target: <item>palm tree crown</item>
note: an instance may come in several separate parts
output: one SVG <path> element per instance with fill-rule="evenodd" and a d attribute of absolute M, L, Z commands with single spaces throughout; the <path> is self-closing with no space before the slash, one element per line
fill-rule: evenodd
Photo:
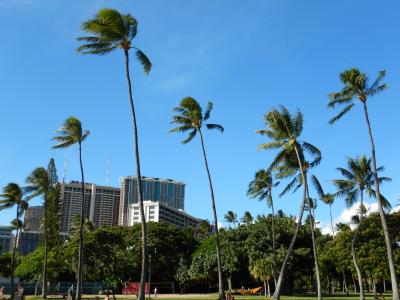
<path fill-rule="evenodd" d="M 329 99 L 328 108 L 334 108 L 338 105 L 346 105 L 342 111 L 337 115 L 330 120 L 329 123 L 332 124 L 339 120 L 343 116 L 355 106 L 354 100 L 358 99 L 362 102 L 366 103 L 368 96 L 373 96 L 387 89 L 387 85 L 381 83 L 386 73 L 385 71 L 380 71 L 377 77 L 374 82 L 370 86 L 369 84 L 367 75 L 365 73 L 361 73 L 359 69 L 353 68 L 340 73 L 340 78 L 344 86 L 340 92 L 334 92 L 329 95 Z"/>
<path fill-rule="evenodd" d="M 76 39 L 84 44 L 77 48 L 77 52 L 83 54 L 90 54 L 103 55 L 119 48 L 127 52 L 132 48 L 135 48 L 137 57 L 143 67 L 145 74 L 149 73 L 152 65 L 149 59 L 143 52 L 132 45 L 132 41 L 136 37 L 138 21 L 130 14 L 122 14 L 116 10 L 106 8 L 99 11 L 94 18 L 82 23 L 82 30 L 92 35 L 78 38 Z"/>
<path fill-rule="evenodd" d="M 264 117 L 264 119 L 267 129 L 257 130 L 256 133 L 266 136 L 272 140 L 272 141 L 259 145 L 260 150 L 280 149 L 279 153 L 275 157 L 268 170 L 271 170 L 279 166 L 285 165 L 289 165 L 292 169 L 295 150 L 299 152 L 300 159 L 303 164 L 306 162 L 305 155 L 306 152 L 312 155 L 313 157 L 312 161 L 308 163 L 308 167 L 311 168 L 319 164 L 322 158 L 321 153 L 318 148 L 304 141 L 298 141 L 303 129 L 303 115 L 299 110 L 294 117 L 292 116 L 285 106 L 281 106 L 280 109 L 274 109 L 268 112 Z"/>
<path fill-rule="evenodd" d="M 81 144 L 89 135 L 91 133 L 87 130 L 83 131 L 82 126 L 80 120 L 74 117 L 68 117 L 64 122 L 61 128 L 56 131 L 61 134 L 53 138 L 53 140 L 60 142 L 52 148 L 65 148 L 77 143 Z"/>
<path fill-rule="evenodd" d="M 270 171 L 267 171 L 262 169 L 256 172 L 254 180 L 250 182 L 247 193 L 248 196 L 252 198 L 257 198 L 261 201 L 266 199 L 268 207 L 271 207 L 272 203 L 272 188 L 278 186 L 280 181 L 274 182 Z"/>
<path fill-rule="evenodd" d="M 25 197 L 26 192 L 25 188 L 21 188 L 18 184 L 14 183 L 9 183 L 3 188 L 3 192 L 0 196 L 0 211 L 5 209 L 9 209 L 15 207 L 13 206 L 18 206 L 19 210 L 17 213 L 20 216 L 23 211 L 27 209 L 28 205 L 27 199 Z"/>
<path fill-rule="evenodd" d="M 224 218 L 227 223 L 232 223 L 235 228 L 235 224 L 238 222 L 237 215 L 237 214 L 232 211 L 228 211 L 225 215 Z"/>
<path fill-rule="evenodd" d="M 213 108 L 213 103 L 209 101 L 206 110 L 204 114 L 200 105 L 194 98 L 190 97 L 185 97 L 181 102 L 179 106 L 173 109 L 179 114 L 173 116 L 173 120 L 171 122 L 179 125 L 179 126 L 170 130 L 170 132 L 185 132 L 189 131 L 188 137 L 181 142 L 185 144 L 188 143 L 195 137 L 197 133 L 202 127 L 204 125 L 209 129 L 216 129 L 222 132 L 225 130 L 221 125 L 217 124 L 203 123 L 210 118 L 211 112 Z"/>
<path fill-rule="evenodd" d="M 347 206 L 350 207 L 359 199 L 360 194 L 365 190 L 370 197 L 375 197 L 375 192 L 373 188 L 374 182 L 373 173 L 371 167 L 371 159 L 364 155 L 356 158 L 348 158 L 348 169 L 342 168 L 337 168 L 337 169 L 345 179 L 340 179 L 332 180 L 338 191 L 334 196 L 344 197 Z M 383 207 L 387 208 L 391 207 L 389 201 L 381 195 L 381 202 Z M 378 183 L 380 184 L 384 182 L 391 181 L 391 179 L 387 177 L 378 177 Z M 384 167 L 379 167 L 376 171 L 383 171 Z"/>
<path fill-rule="evenodd" d="M 29 197 L 32 198 L 36 197 L 40 195 L 44 195 L 46 191 L 50 186 L 50 181 L 49 174 L 46 169 L 42 167 L 37 167 L 39 168 L 34 169 L 31 174 L 27 177 L 26 181 L 28 185 L 27 189 L 31 193 Z"/>

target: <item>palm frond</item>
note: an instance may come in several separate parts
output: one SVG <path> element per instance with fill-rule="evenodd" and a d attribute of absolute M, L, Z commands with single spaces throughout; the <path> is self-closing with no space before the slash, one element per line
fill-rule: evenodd
<path fill-rule="evenodd" d="M 183 140 L 182 143 L 185 144 L 189 143 L 196 135 L 197 134 L 197 130 L 195 129 L 191 131 L 186 139 Z"/>
<path fill-rule="evenodd" d="M 213 104 L 212 102 L 208 102 L 207 106 L 206 111 L 203 118 L 204 121 L 208 120 L 210 117 L 211 112 L 213 108 Z"/>
<path fill-rule="evenodd" d="M 223 126 L 222 126 L 218 124 L 206 124 L 207 129 L 211 129 L 209 130 L 215 129 L 221 131 L 219 132 L 224 132 L 224 130 Z"/>
<path fill-rule="evenodd" d="M 135 48 L 136 50 L 136 54 L 137 58 L 141 64 L 143 68 L 144 72 L 146 75 L 150 72 L 152 65 L 148 57 L 139 49 Z"/>
<path fill-rule="evenodd" d="M 333 124 L 340 119 L 348 112 L 353 108 L 354 104 L 355 103 L 351 103 L 351 104 L 346 106 L 341 112 L 334 117 L 329 120 L 329 124 Z"/>
<path fill-rule="evenodd" d="M 315 175 L 312 175 L 311 177 L 311 181 L 318 195 L 321 199 L 325 196 L 325 194 L 321 185 L 318 179 Z"/>

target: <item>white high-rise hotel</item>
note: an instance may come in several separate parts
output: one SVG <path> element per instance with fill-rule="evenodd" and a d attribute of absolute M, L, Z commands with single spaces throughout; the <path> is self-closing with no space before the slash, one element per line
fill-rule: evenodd
<path fill-rule="evenodd" d="M 185 183 L 170 179 L 164 179 L 142 176 L 142 183 L 143 197 L 146 221 L 161 222 L 172 224 L 181 227 L 190 227 L 197 226 L 199 220 L 191 216 L 184 211 Z M 120 208 L 118 225 L 127 226 L 131 226 L 141 222 L 138 203 L 137 182 L 137 177 L 120 177 L 121 192 L 119 210 Z"/>

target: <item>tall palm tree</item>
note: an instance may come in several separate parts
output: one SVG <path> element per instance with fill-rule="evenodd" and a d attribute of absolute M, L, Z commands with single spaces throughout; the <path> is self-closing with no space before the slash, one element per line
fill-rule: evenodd
<path fill-rule="evenodd" d="M 333 223 L 332 210 L 332 206 L 334 202 L 335 198 L 335 195 L 330 193 L 325 193 L 318 179 L 315 175 L 312 175 L 311 178 L 313 185 L 321 201 L 328 205 L 329 205 L 330 219 L 332 234 L 333 237 L 335 235 Z"/>
<path fill-rule="evenodd" d="M 392 245 L 390 238 L 386 219 L 381 197 L 378 181 L 378 175 L 374 141 L 367 106 L 367 102 L 369 98 L 387 89 L 387 85 L 382 83 L 382 81 L 386 73 L 385 71 L 380 71 L 377 77 L 372 84 L 369 84 L 368 76 L 356 68 L 352 68 L 340 74 L 340 78 L 344 86 L 341 91 L 332 93 L 329 96 L 330 99 L 328 105 L 329 108 L 334 108 L 338 105 L 346 105 L 344 109 L 337 115 L 330 120 L 330 123 L 333 124 L 353 108 L 358 99 L 362 104 L 370 142 L 371 148 L 372 169 L 375 185 L 376 200 L 378 205 L 378 209 L 384 233 L 387 252 L 394 300 L 398 300 L 400 299 L 398 282 L 396 274 L 396 269 L 393 256 Z"/>
<path fill-rule="evenodd" d="M 245 211 L 243 217 L 242 215 L 241 221 L 244 225 L 248 226 L 252 223 L 254 219 L 253 217 L 249 211 Z"/>
<path fill-rule="evenodd" d="M 28 200 L 26 197 L 26 190 L 15 183 L 9 183 L 3 188 L 3 192 L 0 196 L 0 211 L 6 209 L 11 209 L 16 207 L 16 215 L 15 224 L 19 225 L 20 218 L 23 214 L 23 212 L 27 209 L 28 205 Z M 14 299 L 14 278 L 15 260 L 17 244 L 17 239 L 19 232 L 20 226 L 17 226 L 16 233 L 16 237 L 14 240 L 13 251 L 11 261 L 11 273 L 10 277 L 11 295 L 11 299 Z"/>
<path fill-rule="evenodd" d="M 27 177 L 26 182 L 28 184 L 28 188 L 31 193 L 29 197 L 32 199 L 39 196 L 43 196 L 44 206 L 44 254 L 43 275 L 42 296 L 43 300 L 47 298 L 47 272 L 48 250 L 48 194 L 50 187 L 51 182 L 50 181 L 49 175 L 46 169 L 42 167 L 37 167 L 39 168 L 34 169 L 31 174 Z"/>
<path fill-rule="evenodd" d="M 80 163 L 82 196 L 80 218 L 79 243 L 79 252 L 77 281 L 76 300 L 80 300 L 82 291 L 83 267 L 83 234 L 84 218 L 85 196 L 85 186 L 83 165 L 82 158 L 82 144 L 85 139 L 89 136 L 90 132 L 87 130 L 83 131 L 82 126 L 80 120 L 74 117 L 68 117 L 64 122 L 62 126 L 56 132 L 60 134 L 52 139 L 58 142 L 53 148 L 65 148 L 78 143 L 79 151 L 79 161 Z"/>
<path fill-rule="evenodd" d="M 365 298 L 363 290 L 363 284 L 362 273 L 356 257 L 355 248 L 358 235 L 363 222 L 364 212 L 364 192 L 367 192 L 371 196 L 375 195 L 375 191 L 373 189 L 374 181 L 373 173 L 371 167 L 371 159 L 369 159 L 365 156 L 354 158 L 348 158 L 347 169 L 343 168 L 337 168 L 337 169 L 345 179 L 336 179 L 332 181 L 338 190 L 336 195 L 340 197 L 344 197 L 347 206 L 350 207 L 360 198 L 360 206 L 358 220 L 358 226 L 357 226 L 353 237 L 351 246 L 353 261 L 357 273 L 360 292 L 360 300 L 364 300 Z M 390 181 L 390 178 L 384 177 L 378 177 L 378 185 L 383 182 Z M 384 207 L 391 206 L 385 198 L 381 196 L 381 200 Z M 377 169 L 378 172 L 383 170 L 383 166 Z"/>
<path fill-rule="evenodd" d="M 236 223 L 238 222 L 237 215 L 237 214 L 232 211 L 228 211 L 225 215 L 224 218 L 227 223 L 229 223 L 233 224 L 234 228 L 236 228 Z"/>
<path fill-rule="evenodd" d="M 288 172 L 293 174 L 293 157 L 296 158 L 304 188 L 300 211 L 294 235 L 288 249 L 282 264 L 273 298 L 275 300 L 280 299 L 280 295 L 287 263 L 300 230 L 302 220 L 306 201 L 309 202 L 307 178 L 305 173 L 307 168 L 311 168 L 319 164 L 321 157 L 320 151 L 314 146 L 304 141 L 300 141 L 299 139 L 303 129 L 303 115 L 299 110 L 294 117 L 287 109 L 281 105 L 280 109 L 274 109 L 270 111 L 265 115 L 264 119 L 267 129 L 257 130 L 256 133 L 264 135 L 272 141 L 260 145 L 259 149 L 269 150 L 274 149 L 279 149 L 278 153 L 270 165 L 269 170 L 273 170 L 277 167 L 282 167 L 287 166 Z M 313 242 L 313 247 L 315 262 L 316 275 L 318 290 L 318 299 L 322 299 L 322 289 L 320 281 L 319 271 L 317 257 L 317 250 Z M 306 153 L 313 155 L 313 161 L 307 164 Z M 314 234 L 314 224 L 310 221 L 312 228 L 312 234 Z"/>
<path fill-rule="evenodd" d="M 273 269 L 272 271 L 275 283 L 275 285 L 278 279 L 276 265 L 276 249 L 275 226 L 275 219 L 274 204 L 272 194 L 272 188 L 278 186 L 280 182 L 274 182 L 272 177 L 271 172 L 262 169 L 257 171 L 255 175 L 254 180 L 250 182 L 247 193 L 248 196 L 252 198 L 257 198 L 261 201 L 265 199 L 268 207 L 271 208 L 272 224 L 272 239 L 273 257 L 272 261 Z"/>
<path fill-rule="evenodd" d="M 179 106 L 173 109 L 177 114 L 173 116 L 171 123 L 179 125 L 178 127 L 171 129 L 170 132 L 189 132 L 188 137 L 181 142 L 185 144 L 189 143 L 197 134 L 199 134 L 205 166 L 208 178 L 211 196 L 211 203 L 213 212 L 215 232 L 216 232 L 216 254 L 217 254 L 219 297 L 220 300 L 224 299 L 224 294 L 222 274 L 220 251 L 220 245 L 217 215 L 214 194 L 214 190 L 212 182 L 205 149 L 202 129 L 204 125 L 208 129 L 215 129 L 223 132 L 224 128 L 218 124 L 205 123 L 210 117 L 211 112 L 213 108 L 213 103 L 209 101 L 205 112 L 203 113 L 201 106 L 193 97 L 186 97 L 181 101 Z"/>
<path fill-rule="evenodd" d="M 77 50 L 80 54 L 86 54 L 103 55 L 111 52 L 117 49 L 122 49 L 125 59 L 125 68 L 126 78 L 128 85 L 129 102 L 131 111 L 134 136 L 134 153 L 136 165 L 137 188 L 139 208 L 142 222 L 142 261 L 141 276 L 139 292 L 139 300 L 144 300 L 145 296 L 145 291 L 144 287 L 146 278 L 147 264 L 147 235 L 144 211 L 139 150 L 137 122 L 132 92 L 132 85 L 130 77 L 129 60 L 130 49 L 134 48 L 136 53 L 137 58 L 141 64 L 146 75 L 150 72 L 152 65 L 147 56 L 139 49 L 133 45 L 133 40 L 136 36 L 137 32 L 137 21 L 131 14 L 122 14 L 118 11 L 114 9 L 101 9 L 94 18 L 87 21 L 82 24 L 82 30 L 88 33 L 90 36 L 80 37 L 76 40 L 83 43 Z"/>
<path fill-rule="evenodd" d="M 310 164 L 307 160 L 303 160 L 303 174 L 299 170 L 296 153 L 292 152 L 293 153 L 288 153 L 282 158 L 282 162 L 272 168 L 275 170 L 275 177 L 278 179 L 285 179 L 292 178 L 279 195 L 281 197 L 290 191 L 296 192 L 300 187 L 304 186 L 305 204 L 305 210 L 308 211 L 308 218 L 306 223 L 310 226 L 312 245 L 315 263 L 315 269 L 317 284 L 318 297 L 322 300 L 322 288 L 320 282 L 320 275 L 318 261 L 318 251 L 316 241 L 315 210 L 317 206 L 315 201 L 310 197 L 308 183 L 308 170 L 316 166 L 315 162 Z M 316 160 L 319 162 L 321 158 L 320 153 L 317 155 Z M 303 181 L 303 175 L 306 181 Z"/>

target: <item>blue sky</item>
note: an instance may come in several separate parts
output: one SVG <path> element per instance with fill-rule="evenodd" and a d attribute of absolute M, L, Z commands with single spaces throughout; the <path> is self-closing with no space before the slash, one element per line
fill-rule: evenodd
<path fill-rule="evenodd" d="M 135 168 L 132 152 L 131 124 L 122 53 L 118 51 L 103 57 L 80 56 L 75 53 L 76 37 L 81 35 L 80 23 L 94 15 L 99 8 L 109 7 L 133 14 L 139 21 L 139 32 L 135 42 L 151 59 L 154 69 L 145 77 L 136 61 L 131 64 L 139 128 L 142 174 L 148 176 L 172 178 L 186 182 L 186 211 L 198 217 L 211 219 L 210 196 L 198 139 L 187 145 L 181 145 L 182 136 L 168 134 L 173 107 L 185 96 L 192 96 L 204 105 L 211 99 L 215 107 L 210 120 L 225 126 L 225 133 L 207 132 L 205 136 L 210 166 L 214 180 L 218 213 L 221 221 L 226 210 L 234 210 L 240 217 L 246 209 L 255 214 L 268 212 L 265 204 L 247 198 L 246 189 L 256 170 L 268 166 L 274 153 L 256 152 L 257 145 L 266 141 L 254 132 L 264 127 L 262 116 L 266 111 L 280 104 L 286 105 L 290 110 L 301 109 L 305 116 L 304 139 L 320 147 L 324 160 L 315 171 L 328 191 L 333 191 L 327 180 L 337 177 L 336 167 L 346 165 L 346 157 L 370 153 L 366 129 L 360 105 L 335 126 L 328 125 L 328 119 L 335 113 L 326 109 L 328 94 L 340 88 L 338 74 L 346 68 L 357 66 L 373 78 L 379 70 L 386 69 L 388 90 L 370 101 L 369 106 L 377 147 L 378 164 L 386 167 L 385 175 L 393 178 L 392 182 L 384 185 L 382 191 L 394 204 L 398 204 L 400 169 L 398 157 L 398 112 L 400 108 L 399 18 L 400 4 L 395 0 L 378 3 L 370 0 L 306 1 L 269 0 L 237 1 L 228 0 L 214 1 L 174 0 L 120 1 L 66 1 L 0 0 L 0 24 L 2 39 L 0 62 L 0 99 L 2 114 L 0 121 L 0 187 L 12 181 L 23 185 L 26 177 L 35 167 L 47 164 L 50 157 L 54 157 L 61 177 L 65 155 L 65 150 L 52 150 L 52 137 L 65 118 L 72 115 L 81 119 L 85 128 L 92 132 L 83 147 L 84 165 L 87 181 L 105 184 L 107 160 L 110 156 L 110 183 L 117 187 L 119 176 L 134 175 Z M 276 207 L 297 215 L 300 193 L 279 199 L 277 188 Z M 77 148 L 70 149 L 66 180 L 79 180 Z M 328 220 L 328 208 L 320 203 L 316 215 L 325 225 Z M 332 208 L 336 219 L 346 209 L 342 200 L 337 200 Z M 13 211 L 1 211 L 0 224 L 7 225 L 14 216 Z M 31 204 L 41 203 L 39 198 Z"/>

